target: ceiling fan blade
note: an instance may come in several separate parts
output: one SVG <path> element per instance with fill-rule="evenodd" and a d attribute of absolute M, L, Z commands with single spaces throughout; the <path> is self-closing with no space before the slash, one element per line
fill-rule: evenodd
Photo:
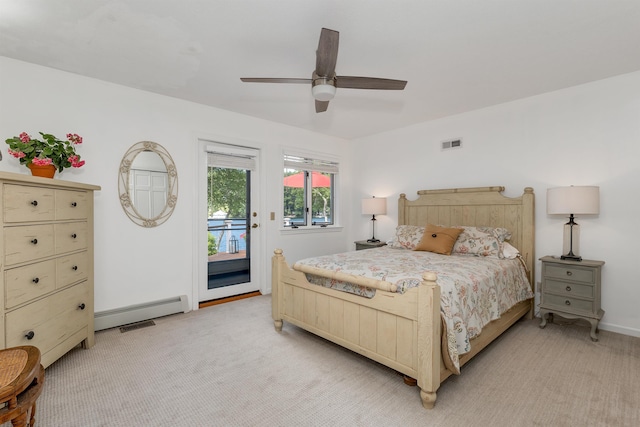
<path fill-rule="evenodd" d="M 330 78 L 334 77 L 337 60 L 339 40 L 339 32 L 322 27 L 318 48 L 316 52 L 316 74 L 321 77 L 326 77 Z"/>
<path fill-rule="evenodd" d="M 329 101 L 321 101 L 315 100 L 315 105 L 316 113 L 319 113 L 324 112 L 327 110 L 329 103 Z"/>
<path fill-rule="evenodd" d="M 364 77 L 344 76 L 336 76 L 336 87 L 341 88 L 364 89 L 395 90 L 403 90 L 408 81 L 379 78 Z"/>
<path fill-rule="evenodd" d="M 241 81 L 245 82 L 262 83 L 283 83 L 304 84 L 310 84 L 313 80 L 306 78 L 241 78 Z"/>

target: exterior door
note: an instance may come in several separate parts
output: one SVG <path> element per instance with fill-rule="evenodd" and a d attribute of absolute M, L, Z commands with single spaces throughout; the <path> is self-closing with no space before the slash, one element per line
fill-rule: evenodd
<path fill-rule="evenodd" d="M 206 301 L 255 291 L 259 289 L 256 264 L 258 259 L 259 224 L 258 219 L 258 178 L 259 151 L 249 148 L 221 145 L 207 146 L 207 172 L 206 177 L 207 219 L 206 228 L 201 231 L 207 234 L 207 244 L 206 281 L 202 284 L 199 294 L 199 301 Z"/>

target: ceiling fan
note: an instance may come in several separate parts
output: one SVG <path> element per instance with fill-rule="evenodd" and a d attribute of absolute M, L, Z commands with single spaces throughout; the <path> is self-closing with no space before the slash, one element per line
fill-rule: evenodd
<path fill-rule="evenodd" d="M 312 83 L 312 94 L 315 99 L 315 108 L 317 113 L 326 111 L 330 100 L 335 96 L 336 88 L 394 90 L 403 90 L 408 81 L 379 78 L 350 76 L 336 76 L 335 71 L 337 59 L 339 39 L 339 32 L 322 27 L 318 48 L 316 52 L 316 68 L 310 79 L 302 78 L 241 78 L 242 82 L 263 83 L 282 83 L 305 84 Z"/>

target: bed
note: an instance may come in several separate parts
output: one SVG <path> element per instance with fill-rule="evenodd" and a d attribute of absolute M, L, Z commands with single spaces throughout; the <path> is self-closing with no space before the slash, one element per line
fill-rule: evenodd
<path fill-rule="evenodd" d="M 284 320 L 380 363 L 416 381 L 423 407 L 433 409 L 440 384 L 456 371 L 449 362 L 441 312 L 441 290 L 436 271 L 420 271 L 421 283 L 399 294 L 389 282 L 343 272 L 314 268 L 298 271 L 287 264 L 282 250 L 276 248 L 272 261 L 272 314 L 276 330 L 281 331 Z M 445 226 L 491 227 L 504 228 L 511 232 L 508 242 L 518 249 L 532 293 L 534 280 L 534 194 L 532 188 L 527 187 L 521 196 L 513 198 L 503 196 L 504 187 L 478 187 L 437 190 L 420 190 L 416 200 L 408 200 L 405 194 L 401 194 L 398 201 L 398 225 L 415 226 L 434 224 Z M 533 317 L 533 299 L 529 298 L 516 304 L 502 313 L 500 318 L 482 327 L 481 333 L 470 341 L 470 350 L 459 357 L 459 367 L 464 364 L 523 316 Z M 307 273 L 374 289 L 376 294 L 369 298 L 309 283 Z"/>

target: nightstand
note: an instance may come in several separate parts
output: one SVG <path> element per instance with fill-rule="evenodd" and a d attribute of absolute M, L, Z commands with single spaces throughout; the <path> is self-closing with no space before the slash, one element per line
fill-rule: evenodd
<path fill-rule="evenodd" d="M 542 319 L 539 328 L 545 328 L 548 315 L 551 321 L 554 313 L 562 317 L 572 319 L 585 319 L 591 323 L 591 341 L 597 341 L 598 323 L 605 313 L 601 308 L 601 269 L 605 262 L 593 260 L 584 260 L 580 261 L 566 260 L 550 256 L 541 257 L 542 265 L 542 271 L 540 315 Z"/>
<path fill-rule="evenodd" d="M 363 241 L 358 241 L 354 242 L 356 246 L 356 250 L 361 250 L 375 248 L 379 247 L 386 246 L 386 243 L 382 241 L 376 242 L 369 242 L 365 240 Z"/>

